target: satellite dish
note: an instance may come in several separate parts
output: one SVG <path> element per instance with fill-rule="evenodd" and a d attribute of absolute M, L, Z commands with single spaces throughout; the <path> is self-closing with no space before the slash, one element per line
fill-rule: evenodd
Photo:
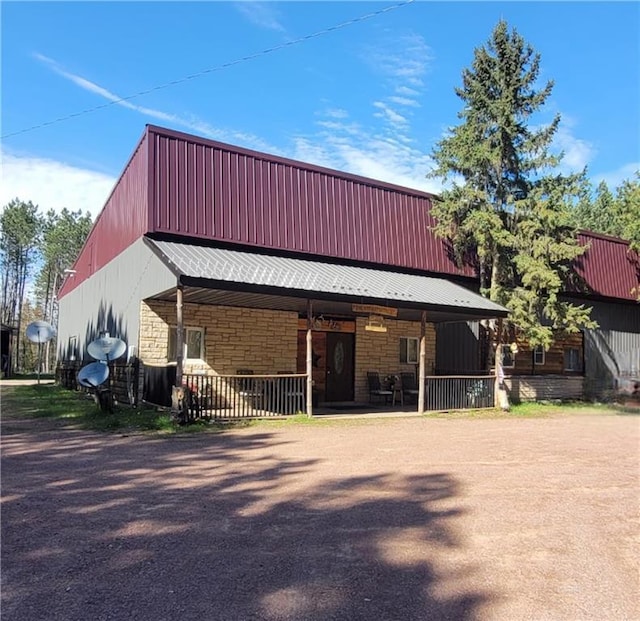
<path fill-rule="evenodd" d="M 41 344 L 49 341 L 55 336 L 56 332 L 54 327 L 49 323 L 45 321 L 34 321 L 27 326 L 26 333 L 27 338 L 32 342 Z"/>
<path fill-rule="evenodd" d="M 40 376 L 42 364 L 42 344 L 50 341 L 56 334 L 55 328 L 49 323 L 45 321 L 38 320 L 29 324 L 26 329 L 26 336 L 30 341 L 38 344 L 38 370 L 37 368 L 38 386 L 40 383 Z"/>
<path fill-rule="evenodd" d="M 107 361 L 114 360 L 122 356 L 126 351 L 127 347 L 125 342 L 119 338 L 105 336 L 92 341 L 87 347 L 88 354 L 93 358 L 100 361 Z"/>
<path fill-rule="evenodd" d="M 94 362 L 85 366 L 78 372 L 77 381 L 83 386 L 91 388 L 95 388 L 104 382 L 109 376 L 109 369 L 107 365 L 101 362 Z"/>

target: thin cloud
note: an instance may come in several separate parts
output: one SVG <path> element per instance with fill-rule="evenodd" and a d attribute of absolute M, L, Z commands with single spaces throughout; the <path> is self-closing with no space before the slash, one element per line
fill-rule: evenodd
<path fill-rule="evenodd" d="M 237 10 L 251 22 L 258 27 L 279 32 L 285 32 L 285 29 L 279 20 L 279 12 L 267 3 L 255 0 L 253 1 L 246 1 L 234 3 Z"/>
<path fill-rule="evenodd" d="M 415 107 L 420 107 L 420 103 L 416 100 L 411 98 L 398 96 L 389 96 L 389 101 L 398 105 L 404 106 Z"/>
<path fill-rule="evenodd" d="M 0 205 L 4 206 L 15 197 L 25 201 L 30 201 L 40 206 L 42 213 L 50 210 L 59 211 L 65 208 L 73 211 L 90 212 L 94 219 L 102 208 L 116 181 L 114 177 L 98 172 L 73 166 L 59 161 L 8 152 L 2 150 L 2 182 L 0 186 Z"/>
<path fill-rule="evenodd" d="M 343 119 L 348 118 L 349 114 L 346 110 L 339 108 L 330 108 L 325 110 L 323 114 L 327 117 L 334 119 Z"/>
<path fill-rule="evenodd" d="M 428 154 L 416 148 L 403 136 L 382 136 L 373 129 L 365 129 L 357 125 L 332 121 L 329 129 L 320 124 L 321 131 L 312 136 L 299 136 L 294 139 L 291 157 L 319 165 L 411 188 L 438 194 L 442 187 L 438 180 L 426 179 L 426 174 L 433 166 L 433 162 Z"/>
<path fill-rule="evenodd" d="M 567 171 L 576 172 L 583 170 L 595 156 L 596 152 L 592 144 L 585 140 L 575 137 L 572 132 L 570 126 L 561 123 L 554 137 L 552 148 L 555 150 L 562 151 L 564 155 L 560 167 Z"/>
<path fill-rule="evenodd" d="M 398 113 L 388 105 L 380 101 L 376 101 L 372 105 L 380 111 L 373 114 L 378 118 L 382 118 L 386 120 L 394 126 L 400 126 L 404 127 L 408 125 L 408 121 L 406 117 Z"/>
<path fill-rule="evenodd" d="M 225 142 L 232 142 L 250 148 L 269 151 L 276 154 L 280 151 L 267 143 L 259 137 L 246 132 L 242 132 L 216 127 L 194 115 L 179 115 L 144 106 L 134 104 L 129 101 L 121 101 L 119 96 L 111 91 L 85 78 L 67 70 L 55 60 L 35 52 L 33 56 L 57 74 L 63 77 L 82 89 L 114 102 L 125 108 L 160 121 L 181 127 L 208 138 Z"/>
<path fill-rule="evenodd" d="M 417 94 L 424 83 L 423 79 L 428 69 L 429 64 L 432 59 L 431 51 L 423 37 L 414 33 L 410 33 L 379 44 L 375 48 L 369 47 L 365 52 L 365 59 L 374 70 L 396 83 L 397 87 L 404 90 L 399 93 L 407 95 Z"/>
<path fill-rule="evenodd" d="M 605 181 L 610 190 L 614 191 L 617 188 L 625 181 L 634 179 L 636 172 L 640 171 L 640 161 L 628 163 L 615 170 L 607 172 L 592 175 L 592 180 L 595 186 L 602 181 Z"/>
<path fill-rule="evenodd" d="M 350 117 L 349 110 L 341 106 L 327 107 L 319 114 L 322 118 L 316 123 L 319 129 L 315 134 L 295 137 L 292 157 L 320 165 L 432 193 L 438 193 L 443 189 L 440 181 L 426 178 L 427 172 L 435 166 L 429 154 L 415 147 L 415 140 L 411 135 L 411 116 L 415 108 L 419 107 L 424 84 L 424 79 L 431 57 L 429 49 L 422 37 L 411 34 L 380 42 L 364 51 L 363 60 L 375 73 L 385 78 L 378 82 L 383 90 L 372 102 L 373 111 L 370 124 L 347 122 Z M 334 110 L 340 110 L 341 114 L 333 114 Z"/>

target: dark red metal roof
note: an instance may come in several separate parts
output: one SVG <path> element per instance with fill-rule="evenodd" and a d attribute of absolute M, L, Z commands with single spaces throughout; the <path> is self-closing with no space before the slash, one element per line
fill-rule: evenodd
<path fill-rule="evenodd" d="M 575 262 L 575 270 L 586 287 L 586 292 L 592 295 L 630 300 L 635 300 L 640 293 L 637 289 L 640 285 L 640 256 L 635 252 L 630 250 L 629 243 L 618 238 L 598 234 L 582 230 L 577 237 L 582 245 L 588 246 L 588 250 Z"/>
<path fill-rule="evenodd" d="M 148 234 L 253 247 L 352 262 L 470 278 L 475 276 L 471 265 L 457 266 L 446 242 L 437 238 L 431 230 L 434 222 L 430 214 L 432 195 L 422 192 L 301 162 L 257 152 L 153 126 L 147 126 L 144 134 L 97 220 L 75 265 L 76 276 L 67 279 L 60 293 L 62 297 L 142 236 Z M 578 262 L 577 271 L 592 291 L 600 296 L 632 299 L 631 288 L 637 284 L 637 255 L 627 253 L 628 245 L 618 240 L 582 233 L 581 242 L 591 244 L 590 251 Z"/>
<path fill-rule="evenodd" d="M 171 234 L 355 261 L 472 277 L 472 267 L 459 268 L 451 257 L 446 243 L 434 236 L 430 229 L 433 223 L 430 213 L 432 196 L 426 193 L 279 157 L 265 154 L 150 126 L 150 155 L 154 163 L 151 204 L 151 232 Z"/>

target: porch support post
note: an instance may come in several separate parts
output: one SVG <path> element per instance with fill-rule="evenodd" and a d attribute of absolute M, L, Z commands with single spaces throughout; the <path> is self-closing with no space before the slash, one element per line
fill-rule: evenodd
<path fill-rule="evenodd" d="M 184 391 L 182 386 L 183 366 L 184 338 L 183 311 L 183 285 L 178 281 L 176 292 L 176 375 L 175 384 L 172 390 L 172 416 L 180 421 L 184 421 L 186 406 L 184 396 Z"/>
<path fill-rule="evenodd" d="M 419 359 L 418 398 L 418 414 L 424 414 L 425 394 L 426 357 L 426 334 L 427 314 L 424 310 L 421 317 L 421 329 L 419 347 Z"/>
<path fill-rule="evenodd" d="M 176 387 L 182 386 L 183 365 L 184 341 L 183 307 L 183 286 L 178 284 L 176 292 L 176 359 L 177 363 L 176 372 Z"/>
<path fill-rule="evenodd" d="M 501 386 L 504 375 L 502 363 L 502 335 L 503 323 L 501 318 L 496 320 L 495 351 L 495 361 L 494 398 L 494 407 L 499 408 L 501 407 Z"/>
<path fill-rule="evenodd" d="M 307 376 L 306 383 L 306 410 L 308 416 L 312 416 L 313 402 L 312 395 L 313 385 L 313 380 L 312 376 L 313 368 L 312 341 L 312 327 L 313 323 L 312 318 L 312 302 L 309 298 L 307 301 L 307 322 L 306 345 L 306 372 Z"/>

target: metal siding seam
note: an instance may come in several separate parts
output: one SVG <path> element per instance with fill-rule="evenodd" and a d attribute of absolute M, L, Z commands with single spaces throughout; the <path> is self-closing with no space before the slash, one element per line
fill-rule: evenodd
<path fill-rule="evenodd" d="M 265 180 L 264 182 L 265 168 L 265 163 L 263 159 L 258 162 L 256 185 L 257 193 L 256 200 L 257 208 L 257 235 L 256 240 L 259 245 L 264 246 L 266 243 L 265 239 L 264 196 Z"/>

